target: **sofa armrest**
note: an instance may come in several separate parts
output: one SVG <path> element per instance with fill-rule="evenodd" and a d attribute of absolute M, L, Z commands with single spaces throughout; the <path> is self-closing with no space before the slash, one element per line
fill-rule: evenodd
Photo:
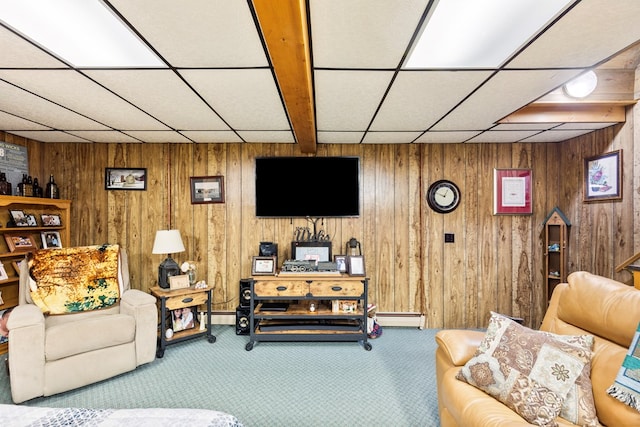
<path fill-rule="evenodd" d="M 136 346 L 136 366 L 150 362 L 155 359 L 157 342 L 158 320 L 158 313 L 155 297 L 136 289 L 129 289 L 123 293 L 120 305 L 120 310 L 122 314 L 126 314 L 134 317 L 136 324 L 135 340 Z"/>
<path fill-rule="evenodd" d="M 486 332 L 469 330 L 442 330 L 437 332 L 435 339 L 438 345 L 448 357 L 452 365 L 457 366 L 463 366 L 475 353 L 485 335 Z"/>
<path fill-rule="evenodd" d="M 16 307 L 12 310 L 7 323 L 9 331 L 9 356 L 8 360 L 10 373 L 11 392 L 14 403 L 19 403 L 41 395 L 44 387 L 45 345 L 45 322 L 43 313 L 37 306 L 30 304 L 24 304 Z"/>

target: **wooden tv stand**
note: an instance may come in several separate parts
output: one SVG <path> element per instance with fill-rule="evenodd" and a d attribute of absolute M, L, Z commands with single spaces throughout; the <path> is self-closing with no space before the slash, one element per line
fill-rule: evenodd
<path fill-rule="evenodd" d="M 257 341 L 354 341 L 362 342 L 364 348 L 368 351 L 373 347 L 367 340 L 367 297 L 368 279 L 364 277 L 353 277 L 345 274 L 303 273 L 281 273 L 277 275 L 252 277 L 250 284 L 251 293 L 250 304 L 250 339 L 245 348 L 249 352 Z M 353 311 L 344 311 L 341 306 L 337 312 L 332 310 L 333 301 L 343 301 L 352 302 L 357 305 Z M 271 310 L 267 310 L 262 306 L 266 303 L 279 303 Z M 313 303 L 313 310 L 309 309 Z"/>

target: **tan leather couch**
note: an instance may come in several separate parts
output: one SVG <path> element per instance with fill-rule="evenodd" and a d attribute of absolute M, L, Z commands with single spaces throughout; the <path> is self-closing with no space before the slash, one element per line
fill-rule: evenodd
<path fill-rule="evenodd" d="M 558 334 L 569 335 L 591 334 L 595 337 L 591 373 L 592 387 L 598 419 L 603 425 L 615 427 L 630 426 L 640 426 L 640 413 L 606 394 L 607 388 L 612 385 L 630 344 L 640 320 L 640 291 L 628 285 L 585 272 L 575 272 L 568 276 L 568 282 L 556 287 L 540 329 Z M 441 330 L 437 334 L 436 366 L 440 420 L 443 427 L 454 426 L 466 427 L 511 426 L 525 426 L 529 424 L 506 406 L 474 387 L 455 378 L 458 371 L 473 355 L 484 336 L 484 332 L 467 330 Z M 560 426 L 574 425 L 558 417 L 557 421 Z"/>
<path fill-rule="evenodd" d="M 157 312 L 155 296 L 131 288 L 126 252 L 121 248 L 119 256 L 119 273 L 123 291 L 119 304 L 110 308 L 81 313 L 47 316 L 30 300 L 27 262 L 22 262 L 21 267 L 19 297 L 19 305 L 13 309 L 8 321 L 9 337 L 9 365 L 12 400 L 17 403 L 41 396 L 47 396 L 84 386 L 134 369 L 140 365 L 154 360 L 157 340 Z"/>

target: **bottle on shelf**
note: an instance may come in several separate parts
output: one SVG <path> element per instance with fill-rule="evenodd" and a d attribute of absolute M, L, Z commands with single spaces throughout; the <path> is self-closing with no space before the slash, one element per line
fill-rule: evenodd
<path fill-rule="evenodd" d="M 33 197 L 33 184 L 32 177 L 29 175 L 23 188 L 24 192 L 23 196 L 29 197 Z"/>
<path fill-rule="evenodd" d="M 58 187 L 54 179 L 53 174 L 51 174 L 50 177 L 49 181 L 47 184 L 45 193 L 45 197 L 48 198 L 54 199 L 58 199 L 59 197 Z"/>
<path fill-rule="evenodd" d="M 0 172 L 0 195 L 12 195 L 12 192 L 11 183 L 7 181 L 5 172 Z"/>
<path fill-rule="evenodd" d="M 43 196 L 43 189 L 39 184 L 38 179 L 36 176 L 33 180 L 33 196 L 35 197 L 42 198 Z"/>

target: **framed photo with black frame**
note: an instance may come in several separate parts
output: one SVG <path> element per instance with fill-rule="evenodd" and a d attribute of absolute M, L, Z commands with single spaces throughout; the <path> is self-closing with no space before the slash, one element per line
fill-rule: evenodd
<path fill-rule="evenodd" d="M 41 218 L 42 226 L 45 227 L 54 227 L 61 226 L 61 218 L 59 214 L 43 214 L 45 213 L 41 214 Z"/>
<path fill-rule="evenodd" d="M 174 332 L 177 332 L 185 330 L 194 328 L 195 326 L 194 307 L 186 307 L 182 308 L 178 308 L 171 311 L 172 324 Z"/>
<path fill-rule="evenodd" d="M 315 260 L 316 262 L 328 261 L 332 261 L 332 245 L 331 241 L 293 241 L 291 244 L 291 254 L 293 259 L 298 260 Z"/>
<path fill-rule="evenodd" d="M 146 190 L 147 182 L 147 172 L 146 168 L 105 168 L 105 190 L 139 190 L 141 191 Z"/>
<path fill-rule="evenodd" d="M 345 273 L 347 269 L 346 264 L 346 257 L 348 256 L 340 254 L 342 255 L 334 255 L 334 261 L 336 264 L 337 270 L 341 273 Z"/>
<path fill-rule="evenodd" d="M 28 227 L 29 225 L 27 213 L 26 215 L 25 212 L 21 210 L 16 210 L 10 209 L 9 211 L 12 224 L 16 227 Z"/>

